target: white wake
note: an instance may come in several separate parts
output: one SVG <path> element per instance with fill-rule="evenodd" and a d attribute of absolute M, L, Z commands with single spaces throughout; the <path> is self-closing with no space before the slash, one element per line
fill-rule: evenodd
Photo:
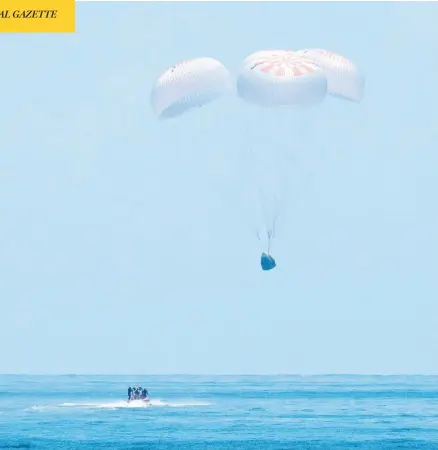
<path fill-rule="evenodd" d="M 178 408 L 204 406 L 212 405 L 210 403 L 190 400 L 184 401 L 164 401 L 157 398 L 146 403 L 141 400 L 134 400 L 128 403 L 127 401 L 114 401 L 108 402 L 104 401 L 96 402 L 74 402 L 76 403 L 69 402 L 56 405 L 43 405 L 41 406 L 35 405 L 30 409 L 39 411 L 54 408 L 78 408 L 101 409 L 111 409 L 134 408 L 142 408 L 161 407 Z"/>

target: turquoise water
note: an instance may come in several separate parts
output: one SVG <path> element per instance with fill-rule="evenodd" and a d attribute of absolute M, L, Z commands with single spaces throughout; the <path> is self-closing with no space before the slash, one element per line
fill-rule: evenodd
<path fill-rule="evenodd" d="M 217 449 L 264 449 L 268 450 L 311 449 L 438 449 L 438 377 L 412 376 L 148 376 L 8 376 L 0 376 L 0 449 L 28 449 L 176 449 L 180 450 Z M 127 389 L 130 384 L 147 386 L 152 402 L 150 407 L 126 404 Z"/>

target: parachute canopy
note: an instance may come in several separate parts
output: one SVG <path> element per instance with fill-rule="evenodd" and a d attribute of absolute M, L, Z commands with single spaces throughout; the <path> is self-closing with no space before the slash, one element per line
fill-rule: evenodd
<path fill-rule="evenodd" d="M 212 58 L 203 57 L 183 61 L 175 65 L 163 73 L 156 82 L 152 90 L 151 97 L 151 104 L 154 111 L 161 119 L 176 117 L 195 107 L 200 107 L 214 100 L 226 92 L 231 86 L 231 76 L 229 72 L 222 63 Z"/>
<path fill-rule="evenodd" d="M 262 270 L 266 271 L 271 270 L 276 267 L 276 263 L 273 257 L 268 254 L 264 253 L 262 253 L 261 258 L 261 264 Z"/>
<path fill-rule="evenodd" d="M 260 51 L 248 56 L 244 61 L 243 66 L 237 78 L 237 89 L 239 97 L 244 101 L 264 107 L 302 107 L 311 106 L 319 103 L 325 98 L 327 91 L 327 79 L 322 69 L 311 59 L 292 51 L 282 50 L 274 50 L 270 51 Z"/>
<path fill-rule="evenodd" d="M 340 97 L 355 102 L 360 102 L 364 94 L 364 80 L 355 65 L 348 59 L 338 54 L 321 49 L 305 49 L 297 52 L 304 57 L 310 58 L 324 70 L 328 81 L 328 91 L 331 95 Z"/>

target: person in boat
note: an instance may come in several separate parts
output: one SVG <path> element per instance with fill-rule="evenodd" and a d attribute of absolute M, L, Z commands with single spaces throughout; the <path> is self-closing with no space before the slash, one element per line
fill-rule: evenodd
<path fill-rule="evenodd" d="M 146 388 L 142 388 L 141 386 L 136 386 L 138 387 L 129 387 L 128 390 L 128 401 L 138 400 L 142 400 L 149 401 L 148 394 L 148 392 Z"/>

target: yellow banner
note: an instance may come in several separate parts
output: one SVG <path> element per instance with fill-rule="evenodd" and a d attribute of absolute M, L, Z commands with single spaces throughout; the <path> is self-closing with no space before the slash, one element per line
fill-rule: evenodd
<path fill-rule="evenodd" d="M 66 33 L 75 31 L 75 0 L 0 0 L 0 33 Z"/>

